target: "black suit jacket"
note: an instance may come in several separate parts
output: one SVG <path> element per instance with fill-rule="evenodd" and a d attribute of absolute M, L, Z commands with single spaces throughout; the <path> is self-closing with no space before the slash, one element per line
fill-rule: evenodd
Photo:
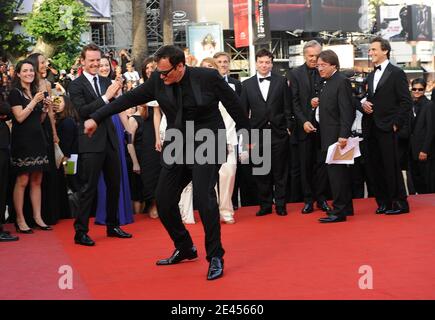
<path fill-rule="evenodd" d="M 368 138 L 372 124 L 383 131 L 388 132 L 393 132 L 393 125 L 396 125 L 399 129 L 407 124 L 409 120 L 409 113 L 412 107 L 412 102 L 406 75 L 403 70 L 391 64 L 388 64 L 378 84 L 376 91 L 374 91 L 374 72 L 370 73 L 368 77 L 368 93 L 367 100 L 373 103 L 373 112 L 371 115 L 364 113 L 362 121 L 363 135 Z"/>
<path fill-rule="evenodd" d="M 341 72 L 337 72 L 328 79 L 326 79 L 322 90 L 319 97 L 319 111 L 321 142 L 322 151 L 327 151 L 329 146 L 338 141 L 338 138 L 349 138 L 351 135 L 351 130 L 355 117 L 356 110 L 352 98 L 352 89 L 350 81 Z"/>
<path fill-rule="evenodd" d="M 229 76 L 228 77 L 228 83 L 234 84 L 235 86 L 235 90 L 238 96 L 240 97 L 241 95 L 242 89 L 242 85 L 240 81 L 236 79 Z"/>
<path fill-rule="evenodd" d="M 427 103 L 421 106 L 417 116 L 414 121 L 413 129 L 411 135 L 411 155 L 414 160 L 418 160 L 419 153 L 422 152 L 427 153 L 429 157 L 433 158 L 433 153 L 434 130 L 435 126 L 433 122 L 433 114 L 435 106 L 435 103 L 427 100 Z"/>
<path fill-rule="evenodd" d="M 0 101 L 0 115 L 4 116 L 8 116 L 6 118 L 2 119 L 0 119 L 0 149 L 8 149 L 10 144 L 10 130 L 7 124 L 6 125 L 6 121 L 11 119 L 11 112 L 10 107 L 8 103 L 4 101 Z"/>
<path fill-rule="evenodd" d="M 305 140 L 308 134 L 304 131 L 303 124 L 308 121 L 312 123 L 312 115 L 311 98 L 312 100 L 311 92 L 311 88 L 310 79 L 307 71 L 306 64 L 304 64 L 290 71 L 289 75 L 290 83 L 290 88 L 292 93 L 293 111 L 296 119 L 297 125 L 297 129 L 296 134 L 299 140 Z"/>
<path fill-rule="evenodd" d="M 248 113 L 250 112 L 250 120 L 252 128 L 261 129 L 266 127 L 269 123 L 273 131 L 280 135 L 287 135 L 287 129 L 292 130 L 294 125 L 292 117 L 292 113 L 291 102 L 287 80 L 286 78 L 272 72 L 271 81 L 267 98 L 265 101 L 259 87 L 257 75 L 254 76 L 246 80 L 242 83 L 242 93 L 241 97 L 242 103 Z"/>
<path fill-rule="evenodd" d="M 219 129 L 225 129 L 225 125 L 218 107 L 220 100 L 236 124 L 237 129 L 250 129 L 249 119 L 241 106 L 240 99 L 234 91 L 220 75 L 216 70 L 207 68 L 194 68 L 186 66 L 196 104 L 197 105 L 194 120 L 195 131 L 204 128 L 210 129 L 216 132 Z M 155 71 L 146 82 L 118 98 L 106 106 L 102 108 L 97 109 L 90 117 L 100 124 L 107 120 L 109 116 L 120 112 L 133 106 L 143 104 L 153 100 L 157 100 L 160 107 L 167 117 L 167 129 L 174 128 L 183 130 L 185 124 L 179 119 L 183 119 L 183 108 L 178 108 L 172 86 L 165 85 L 159 74 Z"/>
<path fill-rule="evenodd" d="M 109 141 L 116 150 L 118 150 L 118 141 L 114 125 L 110 118 L 104 119 L 94 134 L 91 138 L 84 134 L 84 122 L 91 117 L 89 116 L 99 109 L 105 106 L 106 104 L 102 98 L 97 96 L 92 86 L 85 76 L 82 75 L 70 83 L 69 88 L 69 93 L 71 100 L 79 115 L 80 119 L 79 123 L 78 142 L 78 152 L 82 153 L 103 152 L 106 147 L 106 143 Z M 101 94 L 103 95 L 111 84 L 111 80 L 104 77 L 99 77 L 99 82 L 101 90 Z"/>

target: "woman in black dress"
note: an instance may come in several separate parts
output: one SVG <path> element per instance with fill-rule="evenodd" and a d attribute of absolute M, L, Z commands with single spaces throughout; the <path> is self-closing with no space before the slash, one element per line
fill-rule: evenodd
<path fill-rule="evenodd" d="M 11 158 L 12 168 L 16 171 L 17 175 L 13 193 L 13 197 L 16 214 L 16 224 L 17 232 L 26 233 L 33 233 L 26 223 L 23 212 L 24 194 L 26 187 L 30 182 L 30 195 L 33 211 L 33 217 L 38 228 L 42 230 L 52 230 L 42 219 L 41 214 L 41 183 L 44 170 L 47 170 L 49 163 L 47 153 L 47 144 L 41 123 L 46 118 L 45 108 L 43 104 L 44 96 L 44 92 L 37 90 L 38 79 L 35 73 L 33 64 L 27 60 L 23 60 L 18 63 L 16 67 L 16 76 L 13 82 L 13 88 L 10 93 L 8 98 L 14 118 L 11 135 Z"/>

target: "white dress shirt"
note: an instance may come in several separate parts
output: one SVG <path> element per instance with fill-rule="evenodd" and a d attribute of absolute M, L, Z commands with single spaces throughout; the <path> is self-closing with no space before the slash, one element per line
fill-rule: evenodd
<path fill-rule="evenodd" d="M 83 71 L 83 74 L 87 79 L 90 83 L 96 94 L 98 95 L 98 92 L 102 93 L 100 85 L 98 73 L 97 75 L 92 75 L 88 73 L 85 71 Z M 105 94 L 101 96 L 101 97 L 107 105 L 109 102 Z M 98 91 L 96 89 L 94 83 L 94 77 L 97 77 L 97 81 Z"/>
<path fill-rule="evenodd" d="M 390 62 L 387 58 L 380 66 L 381 66 L 381 70 L 376 70 L 375 75 L 374 73 L 373 89 L 375 93 L 377 88 L 377 87 L 381 78 L 384 73 L 384 72 Z"/>
<path fill-rule="evenodd" d="M 261 76 L 261 75 L 257 73 L 257 80 L 263 97 L 266 102 L 267 100 L 268 92 L 269 90 L 271 81 L 263 80 L 265 81 L 260 82 L 260 78 L 270 77 L 271 76 L 271 72 L 269 72 L 269 74 L 265 76 Z"/>

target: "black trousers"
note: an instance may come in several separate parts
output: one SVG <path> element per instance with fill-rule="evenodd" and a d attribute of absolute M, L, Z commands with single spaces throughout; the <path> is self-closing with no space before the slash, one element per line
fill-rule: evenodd
<path fill-rule="evenodd" d="M 397 134 L 393 132 L 385 132 L 379 129 L 373 123 L 367 143 L 370 174 L 373 182 L 374 192 L 378 205 L 385 204 L 389 208 L 393 207 L 393 203 L 407 204 L 407 196 L 399 161 L 398 140 Z"/>
<path fill-rule="evenodd" d="M 193 181 L 193 200 L 199 212 L 205 233 L 205 244 L 208 262 L 213 257 L 223 257 L 224 251 L 221 241 L 220 216 L 215 189 L 214 189 L 217 182 L 220 165 L 211 164 L 197 165 L 199 164 L 187 165 L 177 164 L 169 168 L 165 166 L 161 169 L 156 191 L 156 201 L 160 219 L 171 238 L 176 248 L 180 250 L 191 248 L 193 244 L 191 236 L 182 221 L 178 205 L 182 191 L 189 182 Z"/>
<path fill-rule="evenodd" d="M 430 164 L 434 160 L 421 161 L 413 159 L 410 162 L 410 169 L 413 183 L 415 190 L 418 194 L 423 194 L 430 193 L 430 187 L 431 169 L 433 169 L 433 165 Z"/>
<path fill-rule="evenodd" d="M 352 195 L 352 186 L 351 175 L 352 177 L 351 167 L 344 165 L 331 164 L 327 166 L 327 170 L 331 189 L 333 198 L 333 203 L 332 205 L 333 209 L 332 213 L 339 216 L 344 216 L 348 214 L 353 214 L 354 210 L 353 208 Z"/>
<path fill-rule="evenodd" d="M 265 175 L 256 175 L 255 177 L 257 184 L 259 203 L 261 208 L 270 208 L 274 201 L 276 206 L 285 206 L 286 202 L 286 194 L 288 174 L 289 141 L 289 135 L 282 136 L 278 136 L 272 130 L 271 135 L 271 141 L 262 141 L 263 134 L 260 132 L 260 141 L 259 145 L 260 149 L 260 154 L 262 157 L 264 152 L 268 149 L 267 144 L 270 143 L 271 157 L 270 155 L 271 165 L 271 169 L 269 173 Z M 264 167 L 264 164 L 259 165 Z"/>
<path fill-rule="evenodd" d="M 328 175 L 325 162 L 326 156 L 323 155 L 321 151 L 319 132 L 309 134 L 305 140 L 299 141 L 299 149 L 302 190 L 305 203 L 313 203 L 314 201 L 321 202 L 325 201 L 328 197 L 329 189 Z"/>
<path fill-rule="evenodd" d="M 102 171 L 107 189 L 106 196 L 106 206 L 107 210 L 106 227 L 113 227 L 119 226 L 118 209 L 118 205 L 120 190 L 120 163 L 118 151 L 113 148 L 111 144 L 107 142 L 105 151 L 100 153 L 83 153 L 79 155 L 79 173 L 82 183 L 81 189 L 79 192 L 79 201 L 80 205 L 74 225 L 75 229 L 77 233 L 87 233 L 89 230 L 89 217 L 93 207 L 93 203 L 96 195 L 99 177 Z"/>
<path fill-rule="evenodd" d="M 5 221 L 5 213 L 7 196 L 7 192 L 9 177 L 10 154 L 8 149 L 0 149 L 0 232 L 1 230 L 1 226 Z"/>

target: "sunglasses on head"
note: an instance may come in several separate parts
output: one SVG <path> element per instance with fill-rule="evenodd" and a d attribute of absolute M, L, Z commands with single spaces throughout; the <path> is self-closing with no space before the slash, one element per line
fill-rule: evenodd
<path fill-rule="evenodd" d="M 412 91 L 416 91 L 423 92 L 424 90 L 424 88 L 412 88 Z"/>
<path fill-rule="evenodd" d="M 176 66 L 171 66 L 173 67 L 168 70 L 163 70 L 165 71 L 157 70 L 156 68 L 156 70 L 159 74 L 164 76 L 166 77 L 170 72 L 176 68 Z"/>

